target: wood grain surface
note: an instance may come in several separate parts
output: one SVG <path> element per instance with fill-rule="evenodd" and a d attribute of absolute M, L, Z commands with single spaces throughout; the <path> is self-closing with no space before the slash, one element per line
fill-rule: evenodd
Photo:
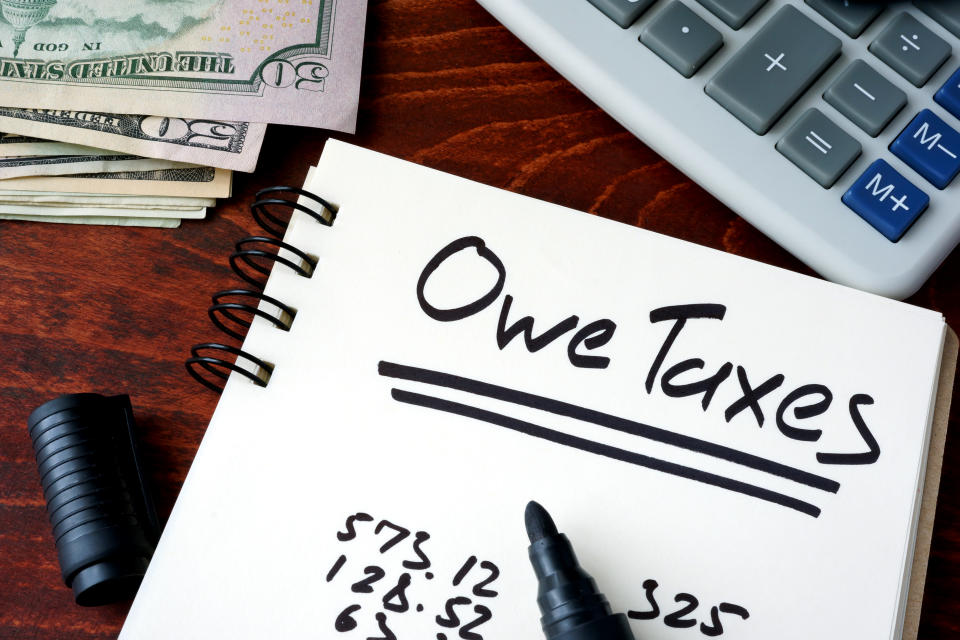
<path fill-rule="evenodd" d="M 255 190 L 275 184 L 299 185 L 321 152 L 326 132 L 270 126 L 257 173 L 236 175 L 234 197 L 219 204 L 207 221 L 187 222 L 177 231 L 0 222 L 0 496 L 0 637 L 32 640 L 113 638 L 121 627 L 128 605 L 80 609 L 62 582 L 25 421 L 32 408 L 62 393 L 85 391 L 131 395 L 162 519 L 168 515 L 218 398 L 185 375 L 183 362 L 192 344 L 222 337 L 205 316 L 212 292 L 237 284 L 226 259 L 236 240 L 257 230 L 246 209 Z M 804 273 L 808 270 L 616 124 L 471 0 L 371 0 L 369 11 L 358 133 L 344 140 L 478 181 Z M 919 637 L 927 639 L 957 638 L 960 630 L 960 446 L 949 434 Z M 960 253 L 956 250 L 910 302 L 942 312 L 954 328 L 960 329 Z M 950 433 L 959 426 L 956 403 Z M 850 615 L 869 616 L 871 611 L 850 611 Z"/>

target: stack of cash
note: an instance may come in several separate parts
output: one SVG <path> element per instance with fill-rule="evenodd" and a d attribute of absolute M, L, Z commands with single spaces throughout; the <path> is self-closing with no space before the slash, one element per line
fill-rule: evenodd
<path fill-rule="evenodd" d="M 230 197 L 233 171 L 254 172 L 268 122 L 354 131 L 356 120 L 366 0 L 314 0 L 292 3 L 288 0 L 126 0 L 117 3 L 98 0 L 0 0 L 0 185 L 0 219 L 74 223 L 176 227 L 184 219 L 202 219 L 219 198 Z"/>

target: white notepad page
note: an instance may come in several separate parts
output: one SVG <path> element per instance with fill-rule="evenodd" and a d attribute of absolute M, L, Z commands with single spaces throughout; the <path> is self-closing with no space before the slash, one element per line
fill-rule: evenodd
<path fill-rule="evenodd" d="M 122 633 L 122 640 L 157 638 L 479 640 L 542 638 L 523 522 L 524 506 L 533 498 L 549 510 L 616 611 L 630 613 L 637 638 L 663 640 L 724 636 L 740 640 L 883 639 L 899 637 L 944 327 L 941 315 L 475 183 L 331 140 L 305 187 L 340 207 L 332 228 L 295 213 L 285 240 L 320 259 L 309 281 L 279 265 L 265 292 L 298 310 L 289 333 L 256 319 L 243 348 L 276 366 L 266 389 L 237 376 L 230 378 Z M 534 318 L 530 348 L 518 322 Z"/>

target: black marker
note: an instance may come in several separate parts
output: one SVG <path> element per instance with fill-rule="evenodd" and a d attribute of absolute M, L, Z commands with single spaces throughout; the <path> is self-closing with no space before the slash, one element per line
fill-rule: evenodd
<path fill-rule="evenodd" d="M 525 509 L 525 524 L 530 543 L 529 556 L 538 580 L 538 604 L 542 615 L 541 622 L 547 640 L 635 640 L 625 614 L 613 614 L 605 597 L 598 589 L 593 579 L 580 567 L 568 538 L 559 532 L 551 517 L 540 504 L 531 500 Z"/>

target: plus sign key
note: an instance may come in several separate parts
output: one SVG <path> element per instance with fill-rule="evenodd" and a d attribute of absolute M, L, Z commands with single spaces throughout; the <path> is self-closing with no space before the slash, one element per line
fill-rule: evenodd
<path fill-rule="evenodd" d="M 929 197 L 900 174 L 882 159 L 878 159 L 869 167 L 842 197 L 843 203 L 853 210 L 890 241 L 896 243 L 929 205 Z"/>
<path fill-rule="evenodd" d="M 890 146 L 890 150 L 931 183 L 939 189 L 944 189 L 960 171 L 960 134 L 928 109 L 923 109 L 909 124 Z"/>
<path fill-rule="evenodd" d="M 841 49 L 840 40 L 815 23 L 792 5 L 784 5 L 720 70 L 706 85 L 705 92 L 757 134 L 764 135 L 783 114 L 838 57 Z"/>

